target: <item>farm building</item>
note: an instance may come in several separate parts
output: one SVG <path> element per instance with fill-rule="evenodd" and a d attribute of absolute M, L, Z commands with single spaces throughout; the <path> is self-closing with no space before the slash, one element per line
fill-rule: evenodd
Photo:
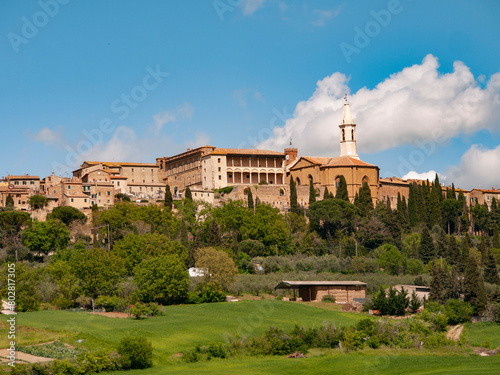
<path fill-rule="evenodd" d="M 355 298 L 366 298 L 366 284 L 359 281 L 282 281 L 274 288 L 277 292 L 278 289 L 290 289 L 293 298 L 300 298 L 304 301 L 309 301 L 320 302 L 325 295 L 331 295 L 335 297 L 335 302 L 341 304 L 353 302 Z"/>

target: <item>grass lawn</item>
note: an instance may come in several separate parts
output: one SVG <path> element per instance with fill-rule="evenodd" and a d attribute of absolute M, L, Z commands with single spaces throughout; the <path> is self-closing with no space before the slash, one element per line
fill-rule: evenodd
<path fill-rule="evenodd" d="M 141 335 L 147 337 L 152 343 L 155 350 L 155 364 L 170 362 L 169 357 L 175 353 L 193 349 L 197 344 L 204 345 L 213 342 L 224 342 L 226 338 L 237 334 L 245 336 L 260 335 L 271 326 L 289 329 L 296 323 L 305 327 L 319 326 L 328 321 L 341 326 L 351 325 L 367 315 L 335 312 L 294 303 L 271 300 L 262 301 L 244 301 L 240 302 L 176 306 L 167 307 L 165 316 L 140 320 L 111 318 L 79 312 L 53 311 L 43 311 L 17 314 L 17 322 L 18 328 L 17 343 L 22 345 L 59 339 L 71 345 L 93 349 L 100 348 L 110 350 L 115 349 L 122 338 L 129 335 Z M 6 317 L 2 316 L 1 320 L 3 324 L 0 330 L 0 348 L 8 348 Z M 77 339 L 83 339 L 83 344 L 77 344 Z"/>
<path fill-rule="evenodd" d="M 465 336 L 469 339 L 471 345 L 476 347 L 483 346 L 484 341 L 489 341 L 492 348 L 500 347 L 500 324 L 492 323 L 486 323 L 465 324 L 464 331 Z"/>
<path fill-rule="evenodd" d="M 312 350 L 306 359 L 287 359 L 283 357 L 245 357 L 188 364 L 172 355 L 179 352 L 191 350 L 198 344 L 205 345 L 214 342 L 224 342 L 227 337 L 237 334 L 247 336 L 260 335 L 271 326 L 290 330 L 295 323 L 306 327 L 319 326 L 328 321 L 340 326 L 351 325 L 368 315 L 340 312 L 337 305 L 296 303 L 273 300 L 258 300 L 229 303 L 176 306 L 167 307 L 165 316 L 140 320 L 111 318 L 79 312 L 43 311 L 17 314 L 17 345 L 25 345 L 49 341 L 57 339 L 77 347 L 83 347 L 93 350 L 99 349 L 114 350 L 121 339 L 129 335 L 143 335 L 152 342 L 154 350 L 154 367 L 146 370 L 126 372 L 131 375 L 174 374 L 316 374 L 344 373 L 349 374 L 496 374 L 500 366 L 500 357 L 483 357 L 472 355 L 470 350 L 462 347 L 449 347 L 432 350 L 366 350 L 346 354 L 339 350 Z M 486 340 L 490 340 L 492 347 L 500 346 L 500 326 L 489 324 L 466 325 L 465 335 L 473 345 L 479 345 Z M 0 316 L 0 348 L 8 347 L 6 316 Z M 77 339 L 84 340 L 80 345 Z"/>
<path fill-rule="evenodd" d="M 126 372 L 131 375 L 174 374 L 196 374 L 209 375 L 232 374 L 236 375 L 251 374 L 285 374 L 290 375 L 309 374 L 352 374 L 356 375 L 367 374 L 462 374 L 466 375 L 497 374 L 500 367 L 500 357 L 484 357 L 464 355 L 436 355 L 430 351 L 386 351 L 382 350 L 374 351 L 367 350 L 360 352 L 345 354 L 337 350 L 336 353 L 303 359 L 287 359 L 283 357 L 267 357 L 221 360 L 216 360 L 191 364 L 181 363 L 177 365 L 157 367 L 146 370 Z"/>

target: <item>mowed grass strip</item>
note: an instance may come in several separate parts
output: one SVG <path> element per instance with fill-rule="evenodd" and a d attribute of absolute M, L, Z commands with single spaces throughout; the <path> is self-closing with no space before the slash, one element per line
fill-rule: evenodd
<path fill-rule="evenodd" d="M 405 350 L 406 354 L 387 352 L 383 350 L 344 353 L 337 349 L 336 353 L 324 356 L 301 359 L 288 359 L 284 357 L 252 357 L 240 359 L 214 360 L 190 364 L 182 363 L 168 366 L 158 366 L 150 369 L 138 371 L 127 371 L 128 375 L 177 374 L 225 375 L 266 374 L 309 375 L 335 374 L 352 375 L 369 374 L 458 374 L 470 375 L 497 374 L 500 367 L 500 357 L 487 357 L 456 355 L 434 355 L 429 351 Z"/>
<path fill-rule="evenodd" d="M 339 326 L 351 325 L 368 316 L 361 314 L 344 313 L 315 308 L 295 303 L 272 300 L 246 301 L 231 303 L 221 303 L 194 305 L 167 306 L 166 315 L 142 320 L 111 318 L 80 312 L 54 311 L 43 311 L 17 314 L 17 325 L 37 328 L 41 330 L 65 332 L 65 336 L 72 337 L 71 345 L 76 345 L 76 339 L 83 339 L 83 346 L 92 349 L 114 350 L 122 338 L 131 335 L 139 335 L 147 337 L 152 343 L 155 351 L 155 359 L 162 362 L 175 353 L 193 349 L 197 345 L 204 345 L 214 342 L 224 342 L 226 338 L 234 335 L 251 336 L 260 335 L 272 326 L 290 330 L 296 324 L 306 327 L 320 326 L 325 322 L 331 322 Z M 5 336 L 7 332 L 5 327 L 0 335 Z"/>

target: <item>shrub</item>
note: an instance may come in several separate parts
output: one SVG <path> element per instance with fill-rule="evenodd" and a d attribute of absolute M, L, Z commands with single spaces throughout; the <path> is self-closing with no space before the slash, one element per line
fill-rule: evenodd
<path fill-rule="evenodd" d="M 140 319 L 144 316 L 148 315 L 150 311 L 149 306 L 150 305 L 138 302 L 129 309 L 129 311 L 135 318 L 136 319 Z"/>
<path fill-rule="evenodd" d="M 142 369 L 152 367 L 152 351 L 153 351 L 151 343 L 144 337 L 133 337 L 129 336 L 121 340 L 118 348 L 118 352 L 121 358 L 121 362 L 124 369 Z"/>
<path fill-rule="evenodd" d="M 227 357 L 227 353 L 223 345 L 224 344 L 221 344 L 211 343 L 207 349 L 207 355 L 210 360 L 211 357 L 216 358 L 225 358 Z"/>
<path fill-rule="evenodd" d="M 454 325 L 463 323 L 470 322 L 473 314 L 473 307 L 467 302 L 462 301 L 454 299 L 446 301 L 445 308 L 445 314 L 447 318 L 450 325 Z"/>
<path fill-rule="evenodd" d="M 115 296 L 100 296 L 96 299 L 95 304 L 95 306 L 104 308 L 106 312 L 119 311 L 125 311 L 127 306 L 127 301 Z"/>
<path fill-rule="evenodd" d="M 335 296 L 331 295 L 324 295 L 322 298 L 322 302 L 326 302 L 335 303 Z"/>

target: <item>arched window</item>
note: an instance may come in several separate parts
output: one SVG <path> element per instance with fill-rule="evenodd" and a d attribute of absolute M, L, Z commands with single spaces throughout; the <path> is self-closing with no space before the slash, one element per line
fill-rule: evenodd
<path fill-rule="evenodd" d="M 354 129 L 352 129 L 351 132 L 351 140 L 354 141 Z"/>
<path fill-rule="evenodd" d="M 297 176 L 296 180 L 296 184 L 299 185 L 300 185 L 300 180 Z"/>
<path fill-rule="evenodd" d="M 342 129 L 342 141 L 345 141 L 345 129 Z"/>
<path fill-rule="evenodd" d="M 340 184 L 340 176 L 337 176 L 335 179 L 335 186 L 337 190 Z"/>
<path fill-rule="evenodd" d="M 312 175 L 309 174 L 308 177 L 309 181 L 314 183 L 314 181 Z"/>
<path fill-rule="evenodd" d="M 369 184 L 369 178 L 365 175 L 362 180 L 362 184 L 363 183 L 365 182 Z"/>

